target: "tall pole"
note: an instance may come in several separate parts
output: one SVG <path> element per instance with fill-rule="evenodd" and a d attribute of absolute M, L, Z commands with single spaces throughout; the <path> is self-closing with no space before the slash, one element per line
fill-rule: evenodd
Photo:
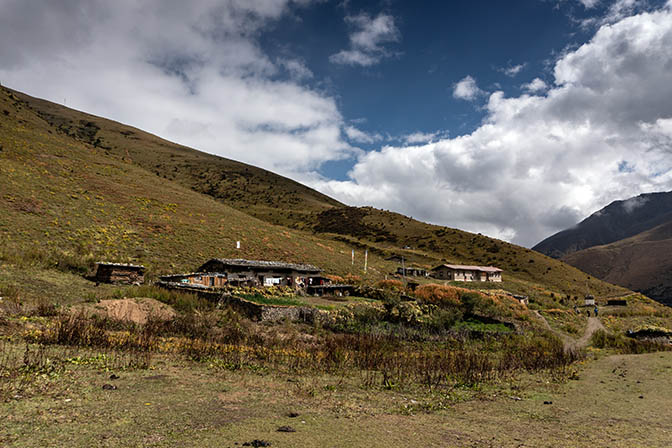
<path fill-rule="evenodd" d="M 366 249 L 365 252 L 364 272 L 366 273 L 367 272 L 368 256 L 368 249 Z"/>
<path fill-rule="evenodd" d="M 403 256 L 402 257 L 401 259 L 402 263 L 402 277 L 405 284 L 406 279 L 405 266 L 405 260 Z"/>

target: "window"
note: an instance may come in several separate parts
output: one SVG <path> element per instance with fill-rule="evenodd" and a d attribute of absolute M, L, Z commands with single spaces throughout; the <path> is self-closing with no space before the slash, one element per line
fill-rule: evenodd
<path fill-rule="evenodd" d="M 266 277 L 264 280 L 264 285 L 266 286 L 270 286 L 279 285 L 281 282 L 282 278 L 276 277 Z"/>

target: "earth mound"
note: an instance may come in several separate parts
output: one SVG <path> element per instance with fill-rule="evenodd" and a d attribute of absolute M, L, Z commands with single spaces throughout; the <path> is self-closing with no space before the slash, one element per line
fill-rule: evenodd
<path fill-rule="evenodd" d="M 171 320 L 176 316 L 176 312 L 170 306 L 151 298 L 125 298 L 121 299 L 115 299 L 103 300 L 91 307 L 86 309 L 85 311 L 102 317 L 117 320 L 127 321 L 142 325 L 146 323 L 150 318 L 162 320 Z"/>

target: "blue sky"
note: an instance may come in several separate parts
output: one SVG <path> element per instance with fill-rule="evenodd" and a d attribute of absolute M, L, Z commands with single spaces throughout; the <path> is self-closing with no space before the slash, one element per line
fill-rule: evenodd
<path fill-rule="evenodd" d="M 604 13 L 608 5 L 604 3 L 588 9 L 578 2 L 557 2 L 536 0 L 502 2 L 473 1 L 424 1 L 421 8 L 416 2 L 390 1 L 350 1 L 346 6 L 338 2 L 328 2 L 303 9 L 284 17 L 272 29 L 261 36 L 261 45 L 269 54 L 286 53 L 303 60 L 315 76 L 305 83 L 335 96 L 346 121 L 370 135 L 380 134 L 386 138 L 374 142 L 358 141 L 357 145 L 366 150 L 375 149 L 382 142 L 398 142 L 405 135 L 419 133 L 457 136 L 472 131 L 481 121 L 483 113 L 470 103 L 452 97 L 453 85 L 466 76 L 473 76 L 483 88 L 520 94 L 522 84 L 535 78 L 549 79 L 548 67 L 554 56 L 567 48 L 584 42 L 595 30 L 590 27 L 582 27 L 580 21 Z M 374 65 L 334 64 L 328 57 L 349 46 L 348 34 L 354 30 L 342 17 L 365 14 L 372 18 L 382 15 L 392 18 L 397 31 L 395 39 L 380 45 L 389 53 Z M 345 179 L 352 163 L 342 161 L 323 165 L 319 171 L 329 178 Z"/>
<path fill-rule="evenodd" d="M 561 0 L 493 1 L 203 0 L 188 2 L 177 0 L 63 0 L 55 3 L 35 0 L 0 0 L 0 83 L 75 108 L 130 124 L 181 144 L 269 169 L 311 186 L 350 205 L 368 205 L 400 212 L 422 220 L 485 234 L 527 246 L 577 222 L 612 201 L 672 187 L 672 0 Z"/>

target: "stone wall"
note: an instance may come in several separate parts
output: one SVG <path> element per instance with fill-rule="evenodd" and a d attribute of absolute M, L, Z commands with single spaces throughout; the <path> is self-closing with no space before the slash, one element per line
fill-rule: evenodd
<path fill-rule="evenodd" d="M 238 312 L 253 320 L 259 321 L 276 322 L 286 320 L 297 322 L 303 322 L 311 324 L 320 318 L 324 313 L 316 308 L 278 305 L 261 305 L 221 291 L 217 292 L 209 288 L 200 287 L 196 288 L 191 285 L 159 281 L 156 285 L 167 289 L 176 290 L 197 294 L 200 297 L 215 303 L 229 306 Z"/>

